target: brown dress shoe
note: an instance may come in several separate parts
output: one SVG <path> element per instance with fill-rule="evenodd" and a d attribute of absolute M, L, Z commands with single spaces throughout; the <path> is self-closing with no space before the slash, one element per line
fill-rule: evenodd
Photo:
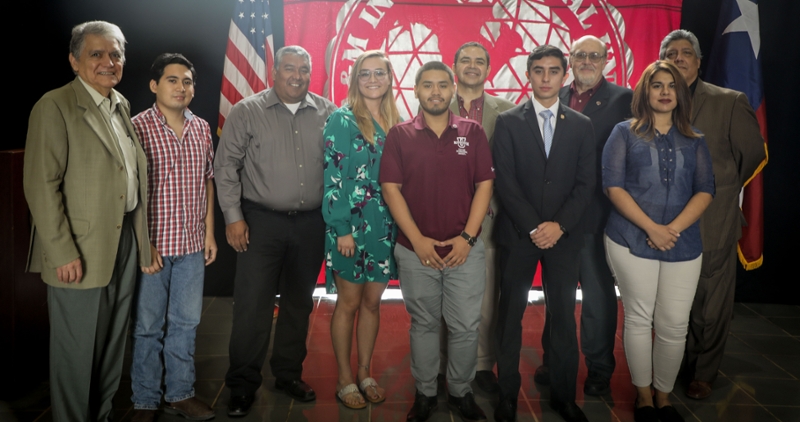
<path fill-rule="evenodd" d="M 180 415 L 187 419 L 201 421 L 209 420 L 214 418 L 215 414 L 212 408 L 195 397 L 193 397 L 181 401 L 167 404 L 164 409 L 167 414 Z"/>
<path fill-rule="evenodd" d="M 134 409 L 132 417 L 130 422 L 151 422 L 155 421 L 156 414 L 156 410 L 148 409 Z"/>
<path fill-rule="evenodd" d="M 694 379 L 690 384 L 685 394 L 689 397 L 698 400 L 704 399 L 710 396 L 712 391 L 711 383 Z"/>

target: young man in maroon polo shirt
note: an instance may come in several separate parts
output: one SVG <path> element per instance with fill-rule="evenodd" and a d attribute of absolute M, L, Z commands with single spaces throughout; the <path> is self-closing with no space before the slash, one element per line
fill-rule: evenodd
<path fill-rule="evenodd" d="M 439 329 L 442 315 L 449 329 L 447 379 L 450 396 L 448 402 L 465 420 L 476 421 L 486 420 L 484 413 L 475 402 L 470 383 L 474 377 L 477 360 L 477 332 L 485 283 L 484 243 L 477 237 L 491 197 L 494 174 L 490 150 L 485 133 L 479 124 L 450 113 L 449 107 L 454 91 L 454 79 L 451 69 L 440 62 L 427 62 L 416 73 L 415 96 L 419 99 L 421 111 L 415 118 L 397 125 L 388 132 L 381 166 L 380 180 L 385 200 L 400 229 L 395 254 L 398 264 L 400 283 L 406 307 L 411 317 L 410 339 L 412 360 L 411 367 L 417 389 L 415 402 L 407 417 L 407 421 L 425 421 L 436 407 L 437 379 L 439 364 Z"/>

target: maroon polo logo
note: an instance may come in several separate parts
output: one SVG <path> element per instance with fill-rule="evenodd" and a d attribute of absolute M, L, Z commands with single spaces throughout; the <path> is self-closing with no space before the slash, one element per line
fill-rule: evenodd
<path fill-rule="evenodd" d="M 469 142 L 468 144 L 466 137 L 461 136 L 457 136 L 455 142 L 454 140 L 454 144 L 458 147 L 456 152 L 460 155 L 466 155 L 467 151 L 465 150 L 466 146 L 469 146 Z"/>

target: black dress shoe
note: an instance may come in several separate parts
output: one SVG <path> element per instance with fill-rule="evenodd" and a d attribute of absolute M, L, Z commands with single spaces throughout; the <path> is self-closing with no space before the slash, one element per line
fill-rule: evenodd
<path fill-rule="evenodd" d="M 495 422 L 512 422 L 516 421 L 517 404 L 516 400 L 508 398 L 501 400 L 495 410 L 494 415 Z"/>
<path fill-rule="evenodd" d="M 294 380 L 276 379 L 275 386 L 277 389 L 285 391 L 289 396 L 302 402 L 308 402 L 316 399 L 316 395 L 313 389 L 303 381 L 299 379 Z"/>
<path fill-rule="evenodd" d="M 659 422 L 658 414 L 656 410 L 653 406 L 644 406 L 640 407 L 635 407 L 633 412 L 635 422 Z"/>
<path fill-rule="evenodd" d="M 428 420 L 431 415 L 437 408 L 438 402 L 436 396 L 428 397 L 418 392 L 417 390 L 414 403 L 407 416 L 407 422 L 423 422 Z"/>
<path fill-rule="evenodd" d="M 588 420 L 581 408 L 576 405 L 575 402 L 565 402 L 551 398 L 550 403 L 551 408 L 558 412 L 563 419 L 568 422 L 588 422 Z"/>
<path fill-rule="evenodd" d="M 475 380 L 480 388 L 484 391 L 490 393 L 495 393 L 500 391 L 498 380 L 496 376 L 493 371 L 489 370 L 482 370 L 480 371 L 476 371 L 475 376 Z"/>
<path fill-rule="evenodd" d="M 605 377 L 599 375 L 595 373 L 589 373 L 589 374 L 585 381 L 584 388 L 584 394 L 592 396 L 602 396 L 610 393 L 610 380 Z"/>
<path fill-rule="evenodd" d="M 457 411 L 464 421 L 471 422 L 486 421 L 487 419 L 485 413 L 475 401 L 473 393 L 469 392 L 462 397 L 457 397 L 449 394 L 448 405 L 453 411 Z"/>
<path fill-rule="evenodd" d="M 539 384 L 546 386 L 550 386 L 550 376 L 549 367 L 545 365 L 540 365 L 536 370 L 534 376 L 534 381 Z"/>
<path fill-rule="evenodd" d="M 243 395 L 239 396 L 231 396 L 228 405 L 228 415 L 236 417 L 241 416 L 246 416 L 249 412 L 255 398 L 254 395 Z"/>
<path fill-rule="evenodd" d="M 669 405 L 656 409 L 657 414 L 660 422 L 684 422 L 685 420 L 677 411 L 673 406 Z"/>

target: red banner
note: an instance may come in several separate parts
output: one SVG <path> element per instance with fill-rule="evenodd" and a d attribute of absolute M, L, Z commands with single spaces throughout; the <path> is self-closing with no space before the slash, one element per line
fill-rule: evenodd
<path fill-rule="evenodd" d="M 323 94 L 339 105 L 346 96 L 348 76 L 355 58 L 367 49 L 381 49 L 389 55 L 395 71 L 395 92 L 401 112 L 406 118 L 415 113 L 418 104 L 413 96 L 414 75 L 417 69 L 428 60 L 439 60 L 451 65 L 456 48 L 469 41 L 480 41 L 490 52 L 491 70 L 487 83 L 487 92 L 507 98 L 516 103 L 528 98 L 530 90 L 524 75 L 527 55 L 535 46 L 550 43 L 567 52 L 573 41 L 585 35 L 593 35 L 605 41 L 610 57 L 604 72 L 608 80 L 620 85 L 633 87 L 644 68 L 657 58 L 660 40 L 680 25 L 681 0 L 659 0 L 644 2 L 635 0 L 406 0 L 399 2 L 388 0 L 351 0 L 344 3 L 324 0 L 285 0 L 285 43 L 302 45 L 310 52 L 313 62 L 311 91 Z"/>
<path fill-rule="evenodd" d="M 428 60 L 439 60 L 449 65 L 453 64 L 455 51 L 466 42 L 479 41 L 489 50 L 491 70 L 486 83 L 486 92 L 519 103 L 529 99 L 530 87 L 525 75 L 527 55 L 536 46 L 546 44 L 555 45 L 567 53 L 574 40 L 586 35 L 593 35 L 605 41 L 608 51 L 608 63 L 603 72 L 608 80 L 619 85 L 634 87 L 643 69 L 658 58 L 660 42 L 666 34 L 680 27 L 682 0 L 654 0 L 644 3 L 639 0 L 423 0 L 351 0 L 346 2 L 325 0 L 284 0 L 285 45 L 302 45 L 312 56 L 311 91 L 326 96 L 339 106 L 346 97 L 349 74 L 356 58 L 365 50 L 378 49 L 387 52 L 394 69 L 394 90 L 402 116 L 406 119 L 416 114 L 418 104 L 413 94 L 414 79 L 417 69 Z M 537 271 L 534 285 L 541 286 L 541 271 Z M 324 274 L 320 274 L 320 281 L 324 283 Z"/>

